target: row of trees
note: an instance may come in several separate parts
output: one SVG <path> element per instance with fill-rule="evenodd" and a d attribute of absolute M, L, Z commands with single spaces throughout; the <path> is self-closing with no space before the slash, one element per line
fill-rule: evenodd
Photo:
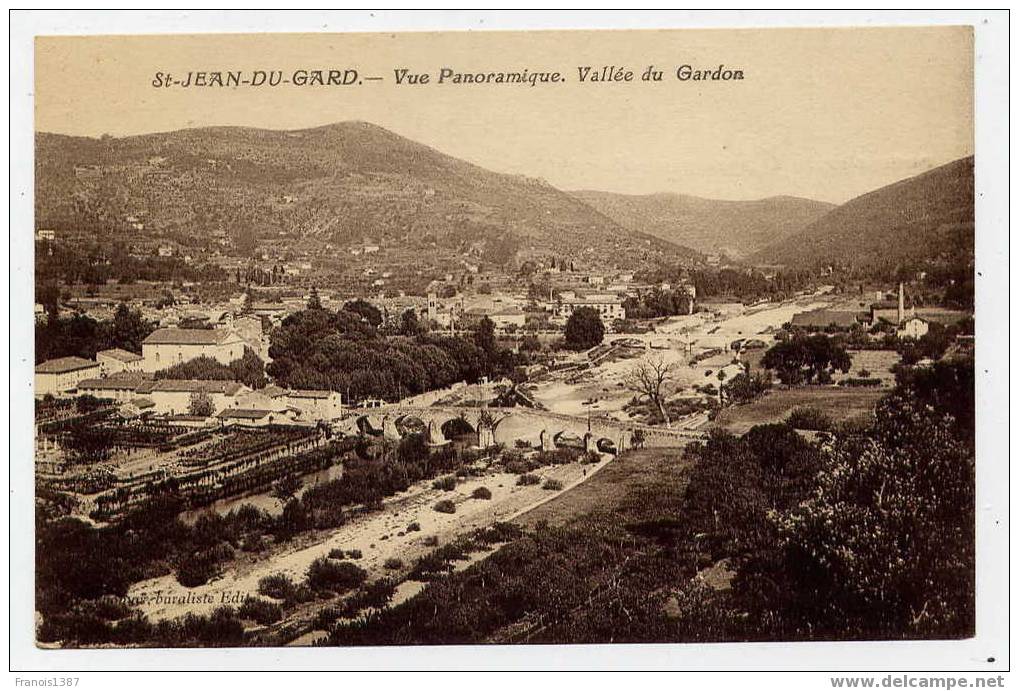
<path fill-rule="evenodd" d="M 269 374 L 282 386 L 340 391 L 350 400 L 373 398 L 393 400 L 447 386 L 460 381 L 475 382 L 482 377 L 500 376 L 511 371 L 515 363 L 512 353 L 497 347 L 492 320 L 482 319 L 472 338 L 420 334 L 413 337 L 383 336 L 376 327 L 382 322 L 376 308 L 363 301 L 356 301 L 337 311 L 314 308 L 291 314 L 271 335 Z"/>
<path fill-rule="evenodd" d="M 44 295 L 47 316 L 45 323 L 36 327 L 36 362 L 71 355 L 93 360 L 97 351 L 112 348 L 120 348 L 137 353 L 141 351 L 141 343 L 155 328 L 154 324 L 143 318 L 139 310 L 133 310 L 122 304 L 117 307 L 113 319 L 101 321 L 79 314 L 66 318 L 57 317 L 56 297 L 48 294 Z"/>
<path fill-rule="evenodd" d="M 264 388 L 267 384 L 264 361 L 250 348 L 246 347 L 242 356 L 226 365 L 209 356 L 201 356 L 158 371 L 154 375 L 156 379 L 183 379 L 236 381 L 255 389 Z"/>

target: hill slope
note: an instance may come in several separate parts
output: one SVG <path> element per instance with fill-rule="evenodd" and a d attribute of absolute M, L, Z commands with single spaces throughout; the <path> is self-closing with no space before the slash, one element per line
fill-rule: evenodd
<path fill-rule="evenodd" d="M 735 258 L 742 258 L 759 250 L 772 243 L 798 232 L 833 208 L 829 203 L 794 197 L 783 196 L 751 201 L 724 201 L 677 194 L 627 195 L 595 191 L 576 191 L 574 195 L 626 228 L 651 234 L 662 239 L 707 253 L 723 252 Z"/>
<path fill-rule="evenodd" d="M 972 257 L 974 242 L 974 196 L 973 157 L 967 157 L 884 187 L 851 200 L 828 213 L 801 232 L 766 248 L 753 258 L 762 262 L 804 266 L 832 263 L 874 268 L 907 262 L 913 264 L 935 261 L 964 262 Z"/>
<path fill-rule="evenodd" d="M 637 261 L 658 253 L 692 258 L 695 253 L 625 229 L 577 199 L 539 180 L 490 172 L 365 122 L 350 122 L 297 131 L 280 131 L 227 127 L 203 128 L 121 138 L 96 139 L 39 133 L 36 138 L 36 227 L 91 229 L 98 233 L 128 229 L 128 217 L 143 219 L 145 230 L 204 237 L 219 231 L 233 237 L 315 238 L 341 245 L 363 241 L 366 236 L 382 242 L 435 243 L 460 251 L 466 246 L 486 245 L 573 254 L 592 248 L 605 249 L 604 256 Z"/>

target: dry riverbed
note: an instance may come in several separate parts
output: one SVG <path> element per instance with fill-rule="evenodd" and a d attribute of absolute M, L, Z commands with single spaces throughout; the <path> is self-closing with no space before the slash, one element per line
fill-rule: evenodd
<path fill-rule="evenodd" d="M 222 575 L 202 586 L 186 588 L 171 574 L 134 584 L 128 594 L 139 610 L 154 621 L 182 616 L 188 613 L 207 614 L 223 604 L 238 606 L 247 595 L 257 595 L 258 581 L 263 577 L 278 573 L 290 576 L 295 582 L 303 580 L 311 563 L 334 549 L 360 550 L 364 556 L 355 562 L 367 571 L 369 581 L 386 575 L 385 560 L 395 558 L 409 564 L 433 548 L 423 544 L 425 536 L 436 536 L 441 544 L 446 544 L 458 535 L 502 521 L 507 521 L 546 502 L 588 478 L 610 461 L 605 459 L 596 464 L 571 464 L 541 468 L 534 472 L 542 478 L 542 485 L 517 486 L 517 475 L 501 472 L 463 480 L 452 491 L 434 490 L 430 481 L 420 483 L 388 499 L 381 510 L 355 517 L 347 524 L 332 531 L 313 534 L 279 547 L 253 561 L 245 555 L 229 564 Z M 440 499 L 452 499 L 456 505 L 456 514 L 436 512 L 433 507 Z M 470 495 L 477 487 L 487 487 L 493 495 L 490 500 L 472 499 Z M 541 488 L 546 478 L 562 482 L 563 490 L 552 491 Z M 420 525 L 420 531 L 406 532 L 412 522 Z"/>

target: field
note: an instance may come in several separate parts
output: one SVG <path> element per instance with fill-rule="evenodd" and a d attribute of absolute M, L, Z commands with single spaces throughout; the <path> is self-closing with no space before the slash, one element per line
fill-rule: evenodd
<path fill-rule="evenodd" d="M 556 497 L 552 500 L 517 517 L 514 522 L 525 528 L 532 528 L 543 521 L 551 525 L 566 525 L 591 512 L 625 512 L 645 504 L 640 498 L 659 493 L 664 487 L 679 497 L 685 489 L 691 464 L 682 454 L 682 449 L 656 448 L 626 452 L 605 466 L 593 477 Z"/>
<path fill-rule="evenodd" d="M 724 409 L 713 422 L 713 426 L 725 429 L 735 434 L 743 434 L 756 425 L 781 422 L 786 418 L 791 410 L 800 407 L 810 407 L 820 409 L 835 422 L 866 418 L 870 416 L 877 401 L 886 394 L 886 390 L 870 388 L 801 387 L 786 389 L 774 389 L 762 398 L 747 405 L 735 406 Z"/>

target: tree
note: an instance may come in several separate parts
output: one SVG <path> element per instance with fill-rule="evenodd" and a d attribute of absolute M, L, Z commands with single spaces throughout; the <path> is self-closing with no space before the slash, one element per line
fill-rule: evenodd
<path fill-rule="evenodd" d="M 273 484 L 271 496 L 279 501 L 282 506 L 286 506 L 296 495 L 301 488 L 302 484 L 296 475 L 287 475 L 282 478 Z"/>
<path fill-rule="evenodd" d="M 624 379 L 624 384 L 631 390 L 649 399 L 657 407 L 666 427 L 670 426 L 671 422 L 665 406 L 666 389 L 673 377 L 674 363 L 667 363 L 659 356 L 639 361 Z"/>
<path fill-rule="evenodd" d="M 267 383 L 264 362 L 251 348 L 245 347 L 242 357 L 231 362 L 228 366 L 234 380 L 255 389 L 264 388 Z"/>
<path fill-rule="evenodd" d="M 417 336 L 421 331 L 421 325 L 417 313 L 412 309 L 407 309 L 401 314 L 400 331 L 401 334 L 407 336 Z"/>
<path fill-rule="evenodd" d="M 603 341 L 605 330 L 599 314 L 596 310 L 590 307 L 580 307 L 570 315 L 565 328 L 565 339 L 567 347 L 576 350 L 584 350 L 594 347 Z"/>
<path fill-rule="evenodd" d="M 313 286 L 310 290 L 309 297 L 307 303 L 307 309 L 312 310 L 312 309 L 316 310 L 323 309 L 321 301 L 316 287 Z"/>
<path fill-rule="evenodd" d="M 475 329 L 474 336 L 475 344 L 483 351 L 487 353 L 491 353 L 495 351 L 496 346 L 495 341 L 495 324 L 488 316 L 484 316 L 478 323 Z"/>
<path fill-rule="evenodd" d="M 369 302 L 361 298 L 346 302 L 343 307 L 344 311 L 351 312 L 358 315 L 374 327 L 378 328 L 383 322 L 383 316 L 380 310 Z"/>
<path fill-rule="evenodd" d="M 121 303 L 117 308 L 112 322 L 110 326 L 109 344 L 110 348 L 119 348 L 137 353 L 141 351 L 142 341 L 156 329 L 153 324 L 142 317 L 140 310 L 130 310 L 126 304 Z"/>
<path fill-rule="evenodd" d="M 788 384 L 809 383 L 815 379 L 823 379 L 822 372 L 830 374 L 831 369 L 849 372 L 851 365 L 851 359 L 843 346 L 837 344 L 834 339 L 823 334 L 807 336 L 797 335 L 793 339 L 776 343 L 765 354 L 761 363 L 763 367 L 777 371 L 781 382 Z"/>
<path fill-rule="evenodd" d="M 190 415 L 204 417 L 209 417 L 214 414 L 215 410 L 213 402 L 209 394 L 204 392 L 193 392 L 190 397 L 188 410 Z"/>

